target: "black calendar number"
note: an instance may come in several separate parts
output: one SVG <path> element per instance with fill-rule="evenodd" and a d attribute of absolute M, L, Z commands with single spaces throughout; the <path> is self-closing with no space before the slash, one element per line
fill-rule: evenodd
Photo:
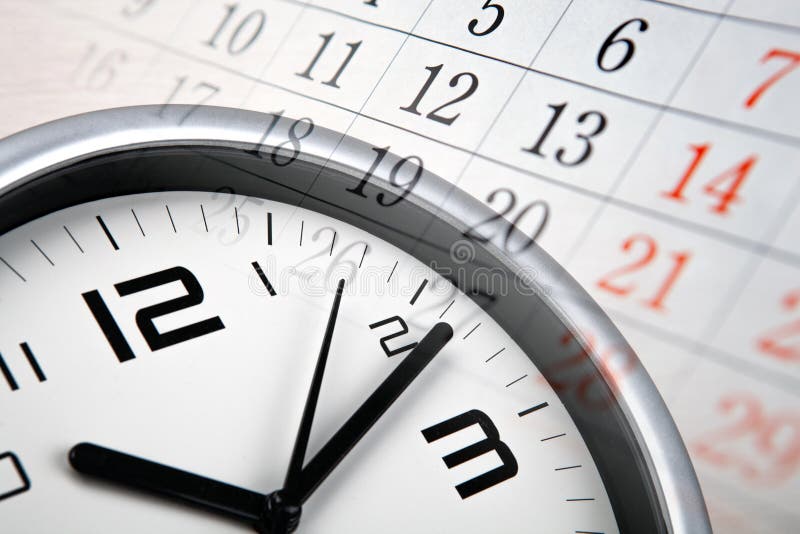
<path fill-rule="evenodd" d="M 493 2 L 490 0 L 486 0 L 481 9 L 484 10 L 494 10 L 494 18 L 490 24 L 485 29 L 479 30 L 478 28 L 480 21 L 476 18 L 471 20 L 468 26 L 468 31 L 475 36 L 483 36 L 488 35 L 495 31 L 501 24 L 505 16 L 505 10 L 499 3 Z"/>
<path fill-rule="evenodd" d="M 577 131 L 574 136 L 581 141 L 582 149 L 572 160 L 567 154 L 568 149 L 564 147 L 558 148 L 555 152 L 555 160 L 562 165 L 569 167 L 581 165 L 588 160 L 592 153 L 593 147 L 592 141 L 605 130 L 608 122 L 606 116 L 600 111 L 587 111 L 580 114 L 576 121 L 578 127 L 586 126 L 586 131 Z M 568 105 L 566 102 L 559 104 L 549 104 L 552 114 L 549 121 L 534 144 L 529 147 L 523 147 L 522 150 L 540 157 L 548 157 L 544 150 L 544 146 Z"/>
<path fill-rule="evenodd" d="M 514 215 L 512 215 L 517 205 L 517 198 L 514 192 L 507 188 L 498 188 L 490 193 L 487 198 L 487 203 L 495 210 L 495 214 L 467 229 L 463 235 L 469 239 L 482 243 L 488 242 L 497 233 L 496 229 L 488 236 L 479 228 L 493 227 L 496 220 L 506 227 L 503 247 L 506 251 L 516 253 L 525 250 L 534 244 L 546 227 L 550 214 L 550 208 L 548 203 L 540 199 L 528 203 Z M 515 228 L 522 228 L 526 225 L 525 220 L 531 212 L 536 216 L 536 224 L 528 237 L 520 245 L 512 246 L 513 233 Z M 499 210 L 492 206 L 496 201 L 505 203 Z"/>
<path fill-rule="evenodd" d="M 308 117 L 303 117 L 292 122 L 288 129 L 286 139 L 272 148 L 270 152 L 270 158 L 273 164 L 280 167 L 284 167 L 289 165 L 295 161 L 300 154 L 302 146 L 302 140 L 311 135 L 315 127 L 314 121 Z M 285 110 L 279 111 L 270 113 L 271 119 L 261 138 L 249 152 L 254 155 L 260 158 L 265 158 L 264 152 L 265 142 L 281 121 Z"/>
<path fill-rule="evenodd" d="M 402 189 L 402 193 L 390 200 L 388 194 L 381 192 L 376 195 L 376 200 L 381 206 L 389 207 L 399 203 L 411 193 L 421 177 L 424 169 L 424 164 L 420 157 L 412 155 L 398 160 L 389 171 L 389 180 L 392 185 Z M 366 185 L 379 167 L 390 150 L 391 146 L 379 148 L 374 146 L 371 150 L 377 154 L 372 164 L 357 185 L 347 191 L 367 199 L 369 197 L 363 192 Z M 401 174 L 409 178 L 401 183 Z"/>
<path fill-rule="evenodd" d="M 260 35 L 266 23 L 266 14 L 260 9 L 254 10 L 243 16 L 237 14 L 239 3 L 225 5 L 226 12 L 212 36 L 202 43 L 212 48 L 218 48 L 218 41 L 222 39 L 229 54 L 238 55 L 250 48 Z"/>
<path fill-rule="evenodd" d="M 450 116 L 445 116 L 440 113 L 454 105 L 467 99 L 474 94 L 478 87 L 479 81 L 475 74 L 468 72 L 462 72 L 454 76 L 450 79 L 449 86 L 456 89 L 461 84 L 462 79 L 466 81 L 466 90 L 458 96 L 437 107 L 425 115 L 426 118 L 449 126 L 460 116 L 460 112 Z M 435 66 L 428 66 L 424 68 L 429 72 L 428 77 L 423 86 L 410 105 L 400 108 L 400 109 L 416 115 L 422 115 L 419 109 L 421 103 L 426 94 L 437 78 L 444 65 L 440 64 Z"/>
<path fill-rule="evenodd" d="M 603 43 L 598 53 L 596 61 L 598 68 L 606 72 L 614 72 L 624 67 L 633 58 L 635 51 L 635 44 L 630 38 L 624 37 L 619 38 L 618 35 L 630 25 L 638 24 L 638 31 L 643 32 L 647 31 L 649 27 L 647 20 L 639 18 L 635 18 L 624 22 L 620 25 L 610 34 Z M 606 56 L 610 50 L 619 48 L 620 47 L 625 47 L 622 57 L 615 62 L 612 61 L 614 56 L 619 54 L 610 54 L 611 58 L 609 61 Z"/>
<path fill-rule="evenodd" d="M 338 81 L 364 41 L 355 42 L 345 43 L 349 50 L 343 60 L 338 64 L 338 68 L 327 81 L 320 82 L 324 85 L 339 89 Z M 335 36 L 335 31 L 328 34 L 320 34 L 319 37 L 322 38 L 323 42 L 308 66 L 303 72 L 295 73 L 297 76 L 314 81 L 313 73 L 314 69 Z"/>

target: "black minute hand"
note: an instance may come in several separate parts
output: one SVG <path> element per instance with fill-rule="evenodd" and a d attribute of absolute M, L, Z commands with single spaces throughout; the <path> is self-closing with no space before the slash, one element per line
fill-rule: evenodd
<path fill-rule="evenodd" d="M 446 323 L 437 323 L 412 351 L 378 387 L 333 436 L 303 470 L 298 496 L 301 503 L 305 502 L 308 498 L 375 423 L 440 351 L 453 336 L 452 327 Z"/>
<path fill-rule="evenodd" d="M 323 379 L 326 364 L 331 344 L 345 281 L 341 279 L 338 284 L 336 294 L 327 324 L 326 329 L 304 408 L 286 475 L 283 489 L 277 491 L 270 496 L 271 500 L 268 504 L 263 523 L 260 527 L 261 531 L 273 534 L 284 534 L 295 530 L 299 521 L 301 512 L 297 495 L 300 483 L 302 469 L 311 429 Z"/>

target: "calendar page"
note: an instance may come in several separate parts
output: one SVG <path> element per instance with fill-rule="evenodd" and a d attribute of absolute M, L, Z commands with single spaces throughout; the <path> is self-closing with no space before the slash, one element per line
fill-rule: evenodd
<path fill-rule="evenodd" d="M 800 4 L 792 0 L 601 1 L 595 0 L 201 0 L 6 0 L 0 4 L 0 137 L 63 116 L 104 108 L 140 104 L 187 103 L 238 107 L 298 118 L 345 133 L 404 156 L 415 156 L 429 169 L 479 199 L 527 233 L 569 270 L 605 309 L 645 363 L 676 420 L 698 472 L 715 531 L 728 533 L 797 532 L 800 511 L 800 220 Z"/>

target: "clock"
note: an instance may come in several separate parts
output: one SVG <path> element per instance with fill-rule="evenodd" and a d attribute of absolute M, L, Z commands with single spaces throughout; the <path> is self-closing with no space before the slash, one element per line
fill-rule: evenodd
<path fill-rule="evenodd" d="M 199 106 L 152 106 L 101 111 L 58 121 L 11 136 L 0 144 L 0 524 L 14 532 L 184 532 L 467 532 L 634 533 L 711 532 L 701 493 L 680 436 L 659 395 L 631 348 L 592 299 L 536 242 L 448 182 L 427 172 L 421 162 L 316 126 L 311 119 Z"/>

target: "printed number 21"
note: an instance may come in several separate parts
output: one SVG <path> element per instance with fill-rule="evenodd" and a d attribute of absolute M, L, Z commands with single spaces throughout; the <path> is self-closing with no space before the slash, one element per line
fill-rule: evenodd
<path fill-rule="evenodd" d="M 638 287 L 634 284 L 621 285 L 616 279 L 640 270 L 648 266 L 658 256 L 658 245 L 652 237 L 644 234 L 638 234 L 630 237 L 623 242 L 622 247 L 623 251 L 629 252 L 639 244 L 643 245 L 644 254 L 637 259 L 608 273 L 597 282 L 599 288 L 621 297 L 625 297 L 634 292 Z M 654 310 L 665 310 L 665 302 L 691 257 L 688 252 L 671 252 L 672 266 L 668 273 L 652 296 L 642 303 L 647 307 Z"/>

